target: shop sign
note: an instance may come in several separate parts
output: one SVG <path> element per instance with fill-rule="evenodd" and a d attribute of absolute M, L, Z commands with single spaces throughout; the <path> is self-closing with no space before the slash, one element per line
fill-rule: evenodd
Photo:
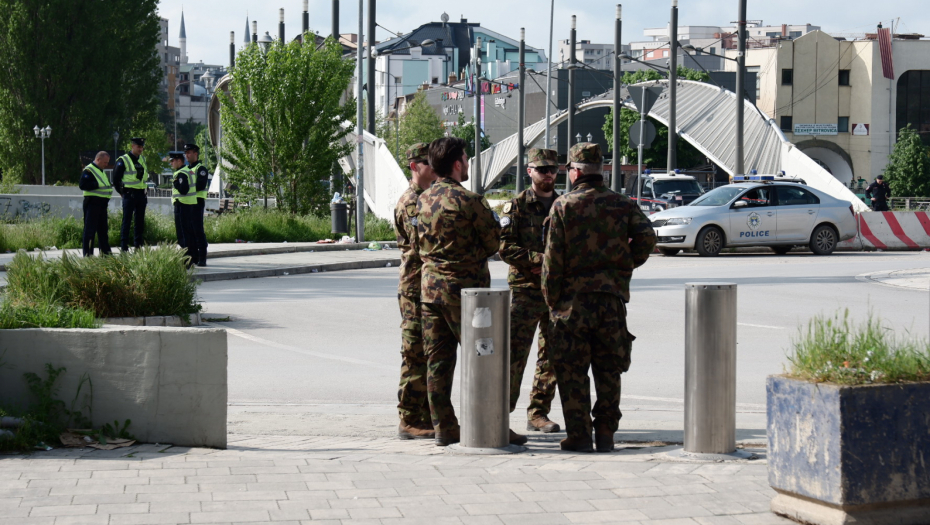
<path fill-rule="evenodd" d="M 823 136 L 838 135 L 837 124 L 794 124 L 794 134 L 798 135 Z"/>
<path fill-rule="evenodd" d="M 868 136 L 870 133 L 870 124 L 859 123 L 857 124 L 853 124 L 852 134 L 855 136 Z"/>

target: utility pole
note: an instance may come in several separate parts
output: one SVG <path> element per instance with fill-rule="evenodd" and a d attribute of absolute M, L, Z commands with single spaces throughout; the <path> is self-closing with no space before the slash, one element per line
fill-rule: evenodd
<path fill-rule="evenodd" d="M 746 18 L 747 0 L 739 0 L 738 27 L 738 47 L 736 89 L 736 118 L 737 122 L 736 139 L 736 162 L 734 175 L 741 175 L 745 174 L 744 158 L 744 94 L 746 38 Z"/>
<path fill-rule="evenodd" d="M 669 125 L 667 163 L 666 173 L 673 173 L 677 165 L 677 64 L 678 43 L 677 39 L 678 33 L 678 0 L 672 0 L 669 34 L 670 44 L 669 87 Z"/>
<path fill-rule="evenodd" d="M 545 126 L 545 143 L 544 148 L 548 149 L 552 149 L 552 143 L 550 139 L 550 123 L 551 107 L 552 85 L 552 76 L 553 72 L 552 61 L 554 30 L 554 0 L 551 1 L 550 22 L 550 33 L 548 54 L 549 60 L 549 67 L 547 73 L 546 87 Z"/>
<path fill-rule="evenodd" d="M 526 175 L 525 160 L 525 144 L 524 139 L 525 117 L 525 98 L 524 94 L 525 70 L 525 28 L 521 28 L 520 37 L 519 60 L 519 68 L 518 121 L 518 153 L 516 179 L 516 194 L 521 193 L 525 188 L 524 180 Z"/>
<path fill-rule="evenodd" d="M 373 52 L 374 48 L 376 19 L 376 0 L 368 0 L 368 32 L 367 39 L 368 43 L 367 72 L 367 84 L 368 88 L 366 93 L 367 101 L 367 128 L 370 134 L 375 135 L 375 61 Z"/>
<path fill-rule="evenodd" d="M 364 145 L 363 136 L 364 132 L 363 121 L 363 105 L 362 94 L 363 80 L 362 76 L 364 48 L 363 44 L 364 24 L 364 0 L 359 0 L 359 11 L 356 72 L 357 82 L 357 145 L 356 188 L 356 241 L 360 243 L 364 241 L 365 202 L 364 197 Z"/>
<path fill-rule="evenodd" d="M 574 131 L 575 105 L 575 74 L 576 52 L 576 16 L 572 14 L 570 36 L 569 42 L 570 46 L 568 73 L 568 108 L 567 131 L 566 141 L 567 145 L 566 154 L 566 161 L 571 149 Z M 570 190 L 572 185 L 568 172 L 568 165 L 566 171 L 566 192 Z"/>
<path fill-rule="evenodd" d="M 474 112 L 475 119 L 474 122 L 475 139 L 474 137 L 475 161 L 475 169 L 473 186 L 475 193 L 482 194 L 484 192 L 482 175 L 481 154 L 481 131 L 482 127 L 481 110 L 482 93 L 481 74 L 481 60 L 480 56 L 482 45 L 482 40 L 479 36 L 476 40 L 474 52 L 475 76 L 474 89 L 475 89 Z"/>
<path fill-rule="evenodd" d="M 613 138 L 612 145 L 613 155 L 612 164 L 611 187 L 612 190 L 619 193 L 622 189 L 622 173 L 620 169 L 621 162 L 620 147 L 620 138 L 622 71 L 622 62 L 619 58 L 622 53 L 622 45 L 621 41 L 622 27 L 622 5 L 618 3 L 616 13 L 614 51 L 614 81 L 613 120 Z"/>

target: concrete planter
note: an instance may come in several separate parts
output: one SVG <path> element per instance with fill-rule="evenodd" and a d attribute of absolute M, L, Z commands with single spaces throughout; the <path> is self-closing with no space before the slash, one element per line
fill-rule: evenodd
<path fill-rule="evenodd" d="M 778 493 L 771 504 L 773 512 L 803 523 L 822 525 L 888 525 L 930 524 L 930 383 L 844 387 L 838 385 L 818 384 L 776 376 L 767 379 L 768 448 L 769 483 Z"/>
<path fill-rule="evenodd" d="M 141 442 L 225 448 L 227 441 L 227 337 L 224 329 L 106 326 L 100 329 L 40 329 L 0 330 L 0 351 L 7 366 L 0 369 L 0 399 L 6 405 L 27 406 L 31 400 L 23 374 L 31 371 L 45 378 L 45 363 L 68 369 L 58 380 L 59 398 L 69 404 L 75 396 L 81 376 L 86 373 L 93 383 L 92 411 L 94 427 L 131 418 L 130 432 Z"/>
<path fill-rule="evenodd" d="M 202 322 L 201 313 L 189 314 L 189 322 L 180 316 L 163 316 L 129 317 L 107 318 L 100 319 L 104 325 L 134 326 L 163 327 L 201 326 Z"/>

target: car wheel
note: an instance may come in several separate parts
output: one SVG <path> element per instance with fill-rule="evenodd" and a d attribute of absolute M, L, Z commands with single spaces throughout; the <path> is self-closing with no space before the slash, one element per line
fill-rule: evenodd
<path fill-rule="evenodd" d="M 705 228 L 700 231 L 697 237 L 695 247 L 699 255 L 707 257 L 717 256 L 721 251 L 724 245 L 723 233 L 720 229 L 711 226 Z"/>
<path fill-rule="evenodd" d="M 791 246 L 775 246 L 771 249 L 778 255 L 784 255 L 788 253 L 793 247 Z"/>
<path fill-rule="evenodd" d="M 680 249 L 659 249 L 660 253 L 665 256 L 671 257 L 677 255 L 680 251 Z"/>
<path fill-rule="evenodd" d="M 814 229 L 809 245 L 810 249 L 817 255 L 829 255 L 835 250 L 837 243 L 837 235 L 833 228 L 828 225 L 820 225 Z"/>

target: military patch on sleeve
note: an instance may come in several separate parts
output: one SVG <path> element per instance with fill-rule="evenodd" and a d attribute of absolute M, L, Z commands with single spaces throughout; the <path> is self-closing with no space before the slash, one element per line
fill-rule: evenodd
<path fill-rule="evenodd" d="M 503 216 L 500 221 L 500 225 L 503 227 L 508 227 L 511 223 L 511 218 L 507 216 Z"/>
<path fill-rule="evenodd" d="M 417 215 L 417 208 L 416 204 L 410 204 L 405 207 L 405 210 L 408 216 L 413 217 Z"/>
<path fill-rule="evenodd" d="M 512 202 L 508 202 L 504 204 L 503 208 L 503 212 L 506 213 L 510 213 L 512 209 L 513 204 Z"/>

